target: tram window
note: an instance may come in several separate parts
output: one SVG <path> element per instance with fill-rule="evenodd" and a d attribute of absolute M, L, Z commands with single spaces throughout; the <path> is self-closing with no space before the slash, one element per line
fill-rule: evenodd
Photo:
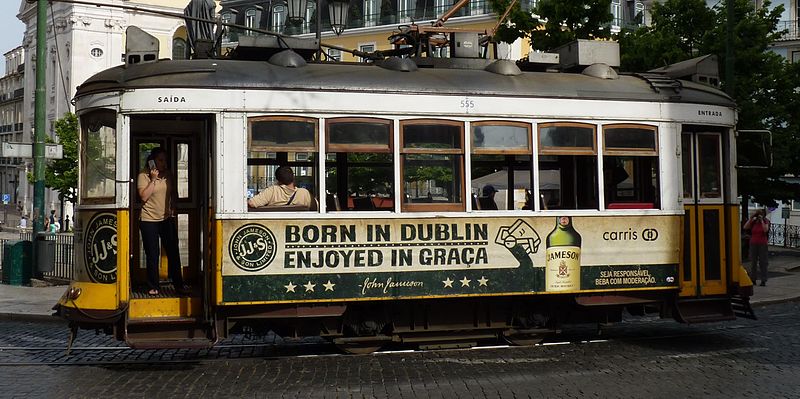
<path fill-rule="evenodd" d="M 459 122 L 439 120 L 417 120 L 401 122 L 401 135 L 402 179 L 404 186 L 403 211 L 434 211 L 441 210 L 464 211 L 463 194 L 463 124 Z"/>
<path fill-rule="evenodd" d="M 318 196 L 317 161 L 317 120 L 308 118 L 276 117 L 266 117 L 264 118 L 251 118 L 249 122 L 249 149 L 247 161 L 247 189 L 248 197 L 252 197 L 268 187 L 275 184 L 275 170 L 280 166 L 290 166 L 294 173 L 296 186 L 308 189 L 314 198 Z"/>
<path fill-rule="evenodd" d="M 472 125 L 471 189 L 473 210 L 534 209 L 531 197 L 532 188 L 531 173 L 532 159 L 530 141 L 530 125 L 507 122 L 477 122 Z"/>
<path fill-rule="evenodd" d="M 81 117 L 82 136 L 81 157 L 82 164 L 80 170 L 82 174 L 81 194 L 80 198 L 82 203 L 109 203 L 114 202 L 116 173 L 116 114 L 110 110 L 98 110 L 86 114 Z"/>
<path fill-rule="evenodd" d="M 596 134 L 596 129 L 594 125 L 574 123 L 544 123 L 539 125 L 539 148 L 538 177 L 540 193 L 543 198 L 544 206 L 548 209 L 597 209 L 599 205 L 598 200 Z"/>
<path fill-rule="evenodd" d="M 250 124 L 250 151 L 274 151 L 278 149 L 316 150 L 316 120 L 311 120 L 303 118 L 276 119 L 271 118 L 253 119 Z"/>
<path fill-rule="evenodd" d="M 328 211 L 343 210 L 358 211 L 381 210 L 394 210 L 394 168 L 391 142 L 392 138 L 392 122 L 387 120 L 379 120 L 356 118 L 328 119 L 327 133 L 326 168 L 325 173 L 327 192 L 327 207 Z"/>
<path fill-rule="evenodd" d="M 697 139 L 699 166 L 699 189 L 701 198 L 722 198 L 721 186 L 721 148 L 720 135 L 716 134 L 698 134 Z"/>
<path fill-rule="evenodd" d="M 177 157 L 176 161 L 177 165 L 176 176 L 176 182 L 178 198 L 183 199 L 189 198 L 191 180 L 190 180 L 189 157 L 190 151 L 188 143 L 177 143 Z"/>
<path fill-rule="evenodd" d="M 604 157 L 603 168 L 605 195 L 605 205 L 607 209 L 659 208 L 657 136 L 655 127 L 640 125 L 608 125 L 603 128 Z"/>
<path fill-rule="evenodd" d="M 617 208 L 659 208 L 658 171 L 658 158 L 646 156 L 604 156 L 604 179 L 606 207 L 610 209 Z"/>
<path fill-rule="evenodd" d="M 694 175 L 692 166 L 693 162 L 692 153 L 693 155 L 692 136 L 688 134 L 682 134 L 681 139 L 682 174 L 683 186 L 683 194 L 684 198 L 693 198 Z"/>

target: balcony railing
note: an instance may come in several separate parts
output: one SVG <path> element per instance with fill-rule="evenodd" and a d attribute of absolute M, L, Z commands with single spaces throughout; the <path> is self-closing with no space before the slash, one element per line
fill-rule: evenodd
<path fill-rule="evenodd" d="M 800 33 L 798 30 L 798 20 L 791 20 L 789 21 L 780 21 L 777 26 L 777 31 L 785 31 L 779 40 L 782 41 L 796 40 L 800 40 Z"/>
<path fill-rule="evenodd" d="M 351 17 L 347 24 L 346 29 L 353 29 L 386 25 L 406 24 L 415 21 L 419 22 L 435 20 L 449 9 L 450 5 L 435 6 L 431 4 L 427 7 L 421 8 L 403 9 L 398 11 L 392 10 L 383 10 L 375 13 L 359 15 L 355 18 Z M 453 16 L 455 17 L 488 15 L 492 13 L 491 6 L 487 0 L 472 1 Z M 297 27 L 287 28 L 285 24 L 272 25 L 268 26 L 275 31 L 290 34 L 307 34 L 316 32 L 316 21 L 308 21 Z M 230 29 L 223 39 L 225 43 L 237 42 L 239 35 L 248 34 L 244 29 Z M 321 23 L 322 32 L 331 31 L 330 22 L 323 19 Z M 527 2 L 531 0 L 523 0 Z"/>

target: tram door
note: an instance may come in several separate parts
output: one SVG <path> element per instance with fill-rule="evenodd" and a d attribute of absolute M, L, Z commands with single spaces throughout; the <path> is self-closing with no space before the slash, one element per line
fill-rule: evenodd
<path fill-rule="evenodd" d="M 148 115 L 131 117 L 131 172 L 133 181 L 131 189 L 131 287 L 132 299 L 164 299 L 164 304 L 150 307 L 141 317 L 200 317 L 204 308 L 202 301 L 208 285 L 207 267 L 208 261 L 208 227 L 207 218 L 208 190 L 207 141 L 210 121 L 205 117 L 192 115 Z M 187 300 L 177 300 L 178 294 L 170 285 L 163 285 L 158 298 L 147 296 L 146 260 L 141 240 L 139 225 L 142 203 L 136 188 L 136 177 L 146 166 L 146 160 L 152 149 L 160 146 L 165 149 L 169 167 L 174 177 L 178 200 L 176 206 L 179 249 L 183 279 L 193 290 Z M 161 282 L 168 279 L 166 254 L 162 250 L 159 271 Z"/>
<path fill-rule="evenodd" d="M 709 128 L 685 126 L 681 137 L 684 208 L 684 245 L 682 271 L 681 296 L 725 294 L 726 290 L 726 244 L 725 225 L 726 221 L 725 198 L 727 192 L 724 188 L 728 183 L 723 169 L 724 161 L 723 157 L 724 137 L 721 131 L 715 131 Z"/>

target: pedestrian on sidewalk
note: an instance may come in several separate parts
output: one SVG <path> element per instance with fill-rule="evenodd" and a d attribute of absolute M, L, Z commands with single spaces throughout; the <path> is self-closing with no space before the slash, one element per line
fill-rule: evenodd
<path fill-rule="evenodd" d="M 744 229 L 750 231 L 750 241 L 749 245 L 750 249 L 751 267 L 751 271 L 750 276 L 754 284 L 756 283 L 757 271 L 760 265 L 761 274 L 761 286 L 765 286 L 768 278 L 768 234 L 770 225 L 770 221 L 765 216 L 765 212 L 762 208 L 755 211 L 745 224 Z"/>

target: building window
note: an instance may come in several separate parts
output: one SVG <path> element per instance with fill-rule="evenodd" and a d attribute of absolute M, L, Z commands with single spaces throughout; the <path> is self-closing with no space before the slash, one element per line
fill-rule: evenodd
<path fill-rule="evenodd" d="M 613 32 L 615 27 L 618 32 L 622 24 L 622 6 L 620 0 L 611 0 L 611 6 L 612 22 L 611 20 L 612 28 Z"/>
<path fill-rule="evenodd" d="M 401 22 L 410 22 L 414 16 L 416 3 L 415 0 L 397 0 L 398 8 L 398 16 Z"/>
<path fill-rule="evenodd" d="M 285 24 L 285 20 L 287 15 L 286 7 L 282 4 L 278 4 L 273 7 L 272 16 L 272 31 L 279 32 L 283 30 Z"/>
<path fill-rule="evenodd" d="M 221 14 L 221 22 L 224 24 L 228 24 L 232 23 L 232 13 L 228 12 Z M 225 32 L 222 38 L 223 42 L 228 43 L 226 42 L 231 42 L 232 38 L 229 32 L 231 28 L 223 25 L 224 32 Z"/>
<path fill-rule="evenodd" d="M 99 58 L 103 56 L 103 51 L 102 49 L 98 47 L 95 47 L 90 50 L 90 52 L 91 56 L 95 58 Z"/>
<path fill-rule="evenodd" d="M 311 32 L 312 30 L 311 26 L 314 26 L 313 30 L 316 31 L 316 14 L 315 16 L 316 5 L 314 1 L 309 1 L 306 6 L 306 12 L 304 20 L 304 32 Z"/>
<path fill-rule="evenodd" d="M 248 28 L 257 28 L 257 14 L 255 9 L 248 9 L 245 13 L 245 26 Z M 245 34 L 248 35 L 253 35 L 256 33 L 248 29 Z"/>
<path fill-rule="evenodd" d="M 374 42 L 369 44 L 360 44 L 359 46 L 359 50 L 366 53 L 370 53 L 374 51 L 375 51 L 375 46 Z M 366 58 L 361 57 L 361 61 L 364 62 L 371 62 Z"/>
<path fill-rule="evenodd" d="M 379 5 L 378 0 L 364 0 L 363 4 L 364 26 L 368 27 L 376 25 L 379 18 Z"/>
<path fill-rule="evenodd" d="M 800 62 L 800 51 L 792 51 L 791 54 L 791 62 L 795 63 Z"/>
<path fill-rule="evenodd" d="M 188 58 L 187 44 L 185 40 L 181 38 L 173 38 L 172 60 L 183 60 Z"/>
<path fill-rule="evenodd" d="M 342 57 L 341 51 L 336 49 L 328 49 L 327 52 L 328 57 L 330 61 L 337 61 L 337 62 L 341 61 Z"/>

